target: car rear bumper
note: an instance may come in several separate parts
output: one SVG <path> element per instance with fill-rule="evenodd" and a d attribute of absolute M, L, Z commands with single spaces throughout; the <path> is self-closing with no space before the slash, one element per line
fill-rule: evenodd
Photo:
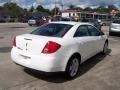
<path fill-rule="evenodd" d="M 112 28 L 108 31 L 111 32 L 116 33 L 120 33 L 120 29 L 114 29 Z"/>
<path fill-rule="evenodd" d="M 36 23 L 28 23 L 28 25 L 36 25 Z"/>
<path fill-rule="evenodd" d="M 36 25 L 36 21 L 28 21 L 28 24 L 31 25 Z"/>
<path fill-rule="evenodd" d="M 57 55 L 57 57 L 46 55 L 34 55 L 27 53 L 23 52 L 19 50 L 15 47 L 13 47 L 11 51 L 11 57 L 14 62 L 19 65 L 29 68 L 45 72 L 56 72 L 63 71 L 61 72 L 65 71 L 66 65 L 64 63 L 64 57 L 61 55 Z"/>

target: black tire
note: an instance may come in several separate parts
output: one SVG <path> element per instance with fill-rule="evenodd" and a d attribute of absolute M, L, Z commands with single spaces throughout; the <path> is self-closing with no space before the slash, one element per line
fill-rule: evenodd
<path fill-rule="evenodd" d="M 36 23 L 36 26 L 40 26 L 40 23 Z"/>
<path fill-rule="evenodd" d="M 29 26 L 32 26 L 30 23 Z"/>
<path fill-rule="evenodd" d="M 68 79 L 72 79 L 75 78 L 78 75 L 79 69 L 80 68 L 80 57 L 77 56 L 72 56 L 70 59 L 67 65 L 66 69 L 65 74 L 67 76 Z M 76 63 L 76 65 L 75 64 Z M 74 63 L 74 64 L 73 63 Z M 74 69 L 74 70 L 73 69 Z M 74 71 L 74 72 L 73 72 Z"/>
<path fill-rule="evenodd" d="M 109 32 L 109 36 L 113 36 L 114 34 L 111 32 Z"/>
<path fill-rule="evenodd" d="M 108 41 L 106 41 L 103 48 L 102 54 L 107 54 L 108 46 Z"/>

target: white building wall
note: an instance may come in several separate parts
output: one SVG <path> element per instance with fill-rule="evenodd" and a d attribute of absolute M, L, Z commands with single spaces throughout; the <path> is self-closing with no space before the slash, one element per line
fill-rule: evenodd
<path fill-rule="evenodd" d="M 69 13 L 62 13 L 62 17 L 69 17 Z"/>
<path fill-rule="evenodd" d="M 63 12 L 62 15 L 62 17 L 70 17 L 71 16 L 71 17 L 78 16 L 78 12 Z M 70 16 L 69 16 L 69 15 L 70 15 Z"/>
<path fill-rule="evenodd" d="M 104 17 L 103 16 L 102 14 L 98 14 L 91 13 L 93 16 L 86 16 L 90 14 L 90 13 L 86 14 L 88 13 L 76 12 L 63 12 L 62 15 L 62 17 L 71 17 L 69 16 L 73 17 L 76 16 L 74 17 L 79 16 L 81 18 L 96 19 L 103 19 L 105 18 L 101 18 L 99 17 Z M 107 14 L 106 14 L 104 16 L 107 15 L 106 16 L 105 20 L 106 18 L 107 20 L 109 15 Z M 95 16 L 97 15 L 98 17 L 96 18 Z M 73 14 L 74 14 L 74 15 L 73 16 Z"/>

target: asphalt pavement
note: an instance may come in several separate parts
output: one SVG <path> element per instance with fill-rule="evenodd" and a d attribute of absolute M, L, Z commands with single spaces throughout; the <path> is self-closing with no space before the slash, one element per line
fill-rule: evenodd
<path fill-rule="evenodd" d="M 0 23 L 0 90 L 120 90 L 120 37 L 118 36 L 109 36 L 109 49 L 107 55 L 104 55 L 98 54 L 85 62 L 81 66 L 80 73 L 78 77 L 72 80 L 67 80 L 62 74 L 48 75 L 41 74 L 40 72 L 32 71 L 34 70 L 24 69 L 24 68 L 13 63 L 10 57 L 10 53 L 12 45 L 11 44 L 12 38 L 17 35 L 23 34 L 24 33 L 28 33 L 37 28 L 38 27 L 33 26 L 33 27 L 28 26 L 26 23 Z M 105 26 L 101 28 L 107 35 L 108 33 L 109 27 L 107 26 Z"/>

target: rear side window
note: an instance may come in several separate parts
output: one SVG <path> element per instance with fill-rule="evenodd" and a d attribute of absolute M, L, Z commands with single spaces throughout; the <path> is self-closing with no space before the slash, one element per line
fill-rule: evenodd
<path fill-rule="evenodd" d="M 91 36 L 99 36 L 100 32 L 101 31 L 99 31 L 94 27 L 90 25 L 89 24 L 88 28 Z"/>
<path fill-rule="evenodd" d="M 82 37 L 89 36 L 89 32 L 87 26 L 85 25 L 83 25 L 79 27 L 76 32 L 74 36 L 75 37 Z"/>
<path fill-rule="evenodd" d="M 46 24 L 40 27 L 32 32 L 31 33 L 31 34 L 44 36 L 57 37 L 63 37 L 66 33 L 67 32 L 69 31 L 72 26 L 73 25 L 63 24 L 58 24 L 52 23 L 50 24 Z"/>

